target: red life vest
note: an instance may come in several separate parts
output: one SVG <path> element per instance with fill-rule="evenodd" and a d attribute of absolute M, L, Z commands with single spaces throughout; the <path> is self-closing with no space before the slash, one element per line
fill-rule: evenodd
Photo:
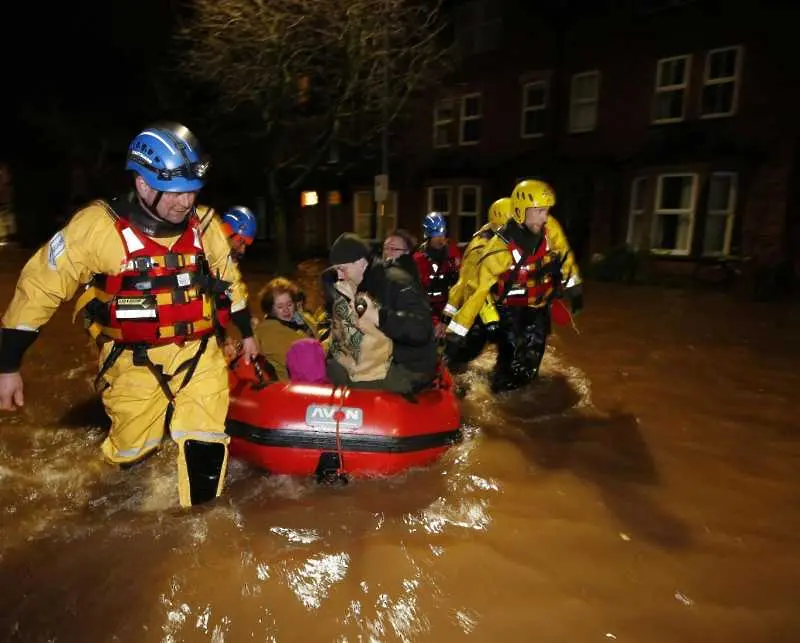
<path fill-rule="evenodd" d="M 230 301 L 224 293 L 226 283 L 215 279 L 210 273 L 203 249 L 198 218 L 193 213 L 188 220 L 185 230 L 171 248 L 167 248 L 134 228 L 127 220 L 113 215 L 126 253 L 123 270 L 118 275 L 96 275 L 76 305 L 76 309 L 85 308 L 88 329 L 93 337 L 103 335 L 121 344 L 162 345 L 200 338 L 215 332 L 215 322 L 225 326 L 230 320 Z"/>
<path fill-rule="evenodd" d="M 512 254 L 513 264 L 504 274 L 499 277 L 493 289 L 497 301 L 509 306 L 538 308 L 548 305 L 556 295 L 561 283 L 559 258 L 557 253 L 550 251 L 546 231 L 534 253 L 526 256 L 523 249 L 513 240 L 507 240 L 497 233 L 506 243 L 508 251 Z"/>
<path fill-rule="evenodd" d="M 457 282 L 461 259 L 461 254 L 456 244 L 451 241 L 448 244 L 444 262 L 440 264 L 434 262 L 425 250 L 417 251 L 414 255 L 420 277 L 420 281 L 428 296 L 429 302 L 435 314 L 440 314 L 447 302 L 450 288 Z"/>

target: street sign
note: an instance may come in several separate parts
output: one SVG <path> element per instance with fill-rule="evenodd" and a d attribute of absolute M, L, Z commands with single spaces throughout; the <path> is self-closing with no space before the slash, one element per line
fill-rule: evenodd
<path fill-rule="evenodd" d="M 374 182 L 374 200 L 378 203 L 383 203 L 388 199 L 389 183 L 389 178 L 388 174 L 375 175 Z"/>

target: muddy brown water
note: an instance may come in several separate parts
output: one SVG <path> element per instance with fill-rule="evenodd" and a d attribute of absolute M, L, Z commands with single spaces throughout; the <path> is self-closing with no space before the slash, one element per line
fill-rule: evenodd
<path fill-rule="evenodd" d="M 91 391 L 91 349 L 66 308 L 59 312 L 26 357 L 26 408 L 0 417 L 0 641 L 238 642 L 243 641 L 488 641 L 685 643 L 800 641 L 800 530 L 798 375 L 800 309 L 796 306 L 744 303 L 720 294 L 593 284 L 587 287 L 587 310 L 579 320 L 580 334 L 559 329 L 546 356 L 541 380 L 526 390 L 494 397 L 486 385 L 493 354 L 487 351 L 463 378 L 469 390 L 463 406 L 466 439 L 434 466 L 392 479 L 358 481 L 342 488 L 321 487 L 310 481 L 267 476 L 240 463 L 233 464 L 225 496 L 212 505 L 185 511 L 176 506 L 173 447 L 124 473 L 103 464 L 98 450 L 107 422 Z M 1 255 L 0 298 L 8 302 L 19 265 Z M 264 280 L 251 274 L 254 292 Z"/>

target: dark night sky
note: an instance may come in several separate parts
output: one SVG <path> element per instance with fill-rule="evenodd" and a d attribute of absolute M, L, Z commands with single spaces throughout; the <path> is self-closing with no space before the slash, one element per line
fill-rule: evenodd
<path fill-rule="evenodd" d="M 101 128 L 107 123 L 125 127 L 129 120 L 137 120 L 130 127 L 140 127 L 139 119 L 153 107 L 150 71 L 155 65 L 168 62 L 168 49 L 173 21 L 168 0 L 155 0 L 54 3 L 48 6 L 24 1 L 4 6 L 1 16 L 4 34 L 0 41 L 3 65 L 2 136 L 6 154 L 13 154 L 41 113 L 58 114 L 67 122 L 74 120 L 90 122 Z"/>

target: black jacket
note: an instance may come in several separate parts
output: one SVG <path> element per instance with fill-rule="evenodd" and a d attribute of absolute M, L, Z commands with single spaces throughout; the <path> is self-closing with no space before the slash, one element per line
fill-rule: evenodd
<path fill-rule="evenodd" d="M 367 293 L 379 303 L 379 329 L 394 342 L 394 362 L 416 373 L 434 374 L 438 359 L 437 347 L 434 332 L 431 309 L 426 296 L 419 284 L 409 273 L 396 265 L 379 261 L 373 261 L 366 270 L 357 291 Z"/>
<path fill-rule="evenodd" d="M 387 265 L 393 264 L 401 268 L 410 274 L 418 284 L 420 281 L 420 275 L 416 264 L 411 253 L 405 253 L 393 259 L 386 261 Z"/>

